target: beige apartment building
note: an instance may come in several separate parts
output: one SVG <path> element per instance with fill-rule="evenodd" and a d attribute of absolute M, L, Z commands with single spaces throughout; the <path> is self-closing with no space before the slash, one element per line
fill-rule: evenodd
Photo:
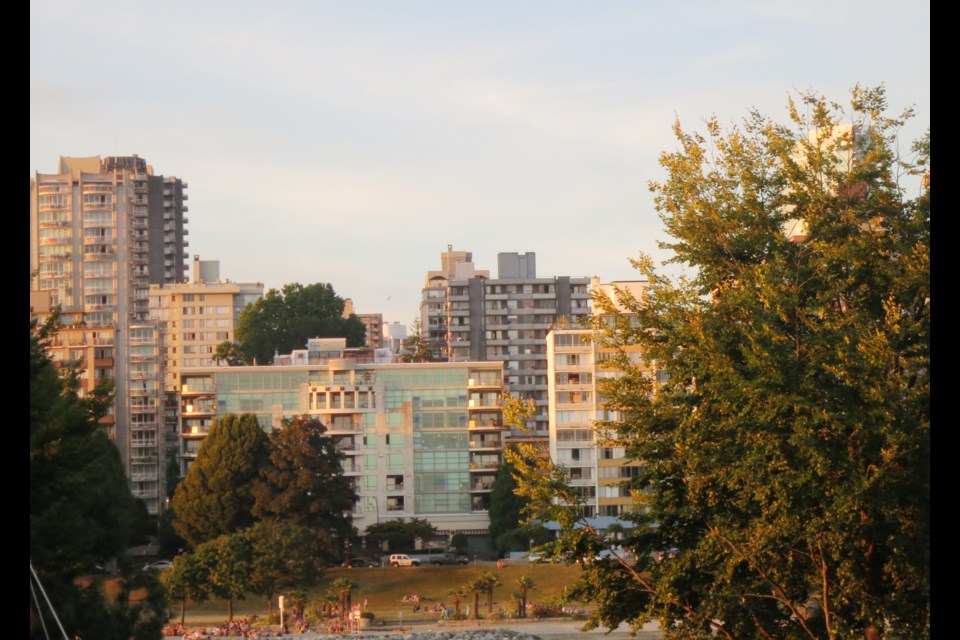
<path fill-rule="evenodd" d="M 162 358 L 158 326 L 149 313 L 149 286 L 183 281 L 186 270 L 187 183 L 176 177 L 156 175 L 145 159 L 135 156 L 60 157 L 56 173 L 35 173 L 30 180 L 30 232 L 31 304 L 40 317 L 59 308 L 64 331 L 56 338 L 53 356 L 60 361 L 74 361 L 82 357 L 85 374 L 92 383 L 98 376 L 113 376 L 116 393 L 110 420 L 104 422 L 117 446 L 135 496 L 144 501 L 150 514 L 158 514 L 164 494 L 163 426 L 160 410 L 162 396 Z"/>
<path fill-rule="evenodd" d="M 549 420 L 549 448 L 551 460 L 569 469 L 571 486 L 575 487 L 584 501 L 583 516 L 596 520 L 594 524 L 601 529 L 618 520 L 621 515 L 630 511 L 634 505 L 628 490 L 618 484 L 638 474 L 639 462 L 627 458 L 623 447 L 611 446 L 600 437 L 594 427 L 596 420 L 617 420 L 618 416 L 606 408 L 598 386 L 602 379 L 617 376 L 618 372 L 605 364 L 609 351 L 597 344 L 593 328 L 552 328 L 547 337 Z M 644 281 L 625 281 L 602 284 L 594 277 L 591 289 L 615 300 L 614 287 L 629 291 L 636 297 L 641 297 L 646 285 Z M 626 349 L 637 366 L 641 366 L 639 346 Z"/>
<path fill-rule="evenodd" d="M 168 457 L 178 455 L 178 413 L 181 370 L 185 368 L 218 366 L 225 363 L 217 362 L 213 356 L 219 343 L 235 341 L 235 325 L 244 308 L 263 297 L 264 283 L 240 283 L 220 279 L 219 261 L 202 261 L 195 254 L 193 262 L 193 281 L 183 283 L 152 285 L 150 289 L 150 315 L 157 323 L 162 335 L 161 341 L 163 372 L 165 447 Z"/>

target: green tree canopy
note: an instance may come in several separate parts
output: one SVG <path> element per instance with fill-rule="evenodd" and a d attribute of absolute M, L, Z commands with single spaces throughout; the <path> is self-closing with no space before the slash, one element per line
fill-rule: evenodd
<path fill-rule="evenodd" d="M 180 604 L 180 624 L 185 625 L 186 605 L 188 600 L 197 603 L 204 602 L 209 598 L 210 590 L 207 572 L 198 560 L 198 556 L 191 553 L 185 553 L 174 558 L 172 567 L 161 575 L 161 579 L 171 600 Z"/>
<path fill-rule="evenodd" d="M 846 109 L 810 92 L 789 105 L 790 125 L 780 125 L 755 112 L 727 131 L 710 119 L 705 135 L 686 133 L 676 124 L 678 150 L 660 156 L 667 179 L 651 184 L 654 201 L 672 241 L 664 244 L 692 274 L 670 278 L 660 275 L 645 256 L 633 262 L 650 286 L 641 301 L 622 294 L 618 302 L 636 317 L 606 326 L 599 338 L 613 348 L 641 345 L 646 370 L 632 366 L 624 353 L 614 359 L 622 376 L 601 385 L 607 408 L 621 419 L 597 424 L 645 467 L 631 485 L 647 515 L 639 515 L 626 542 L 637 552 L 636 564 L 600 561 L 589 566 L 569 596 L 595 602 L 591 626 L 657 620 L 671 637 L 867 638 L 890 632 L 900 637 L 928 637 L 930 605 L 929 385 L 930 381 L 929 179 L 909 198 L 897 180 L 910 174 L 929 176 L 929 132 L 906 161 L 898 156 L 897 133 L 907 116 L 887 117 L 884 91 L 856 87 Z M 583 545 L 590 532 L 559 513 L 557 494 L 558 469 L 532 472 L 525 487 L 540 507 L 540 517 L 560 521 L 565 544 Z M 598 306 L 615 315 L 613 304 L 598 298 Z"/>
<path fill-rule="evenodd" d="M 293 350 L 306 348 L 307 339 L 322 337 L 345 337 L 347 347 L 359 347 L 365 343 L 366 327 L 353 313 L 347 318 L 343 318 L 344 300 L 336 294 L 332 286 L 326 283 L 317 283 L 304 286 L 299 283 L 291 283 L 283 286 L 281 290 L 271 289 L 260 299 L 246 307 L 239 317 L 235 329 L 235 337 L 244 361 L 248 363 L 269 364 L 276 353 L 287 354 Z M 225 345 L 220 355 L 229 362 L 229 356 L 237 350 Z"/>
<path fill-rule="evenodd" d="M 402 518 L 394 520 L 389 520 L 370 525 L 366 528 L 366 536 L 369 544 L 377 548 L 381 547 L 383 542 L 387 542 L 390 551 L 395 552 L 409 551 L 414 549 L 416 539 L 426 540 L 436 535 L 436 529 L 432 524 L 425 520 L 417 518 L 413 518 L 408 521 Z"/>
<path fill-rule="evenodd" d="M 305 589 L 315 585 L 323 570 L 315 532 L 305 527 L 288 522 L 260 522 L 242 532 L 249 542 L 253 551 L 253 562 L 250 591 L 267 599 L 271 615 L 274 595 L 293 588 Z"/>
<path fill-rule="evenodd" d="M 225 364 L 228 366 L 239 366 L 244 364 L 244 359 L 243 350 L 241 346 L 238 342 L 224 341 L 217 345 L 214 351 L 213 356 L 214 361 L 218 364 Z"/>
<path fill-rule="evenodd" d="M 173 525 L 176 531 L 187 543 L 194 547 L 223 535 L 236 532 L 255 523 L 252 511 L 255 500 L 252 491 L 253 482 L 267 458 L 268 438 L 253 414 L 228 414 L 217 419 L 198 450 L 196 460 L 191 464 L 183 481 L 178 485 L 174 495 L 173 508 L 176 515 Z"/>
<path fill-rule="evenodd" d="M 226 534 L 200 544 L 193 553 L 193 565 L 198 573 L 205 577 L 209 595 L 226 601 L 228 621 L 233 619 L 233 604 L 235 599 L 244 599 L 246 594 L 254 588 L 254 568 L 255 554 L 252 542 L 244 530 L 231 534 Z"/>
<path fill-rule="evenodd" d="M 326 435 L 326 428 L 319 419 L 305 415 L 285 419 L 283 428 L 272 430 L 269 436 L 269 450 L 267 462 L 259 469 L 259 475 L 253 482 L 252 492 L 254 497 L 253 515 L 260 520 L 291 523 L 306 527 L 318 533 L 348 535 L 352 532 L 351 515 L 357 496 L 349 479 L 344 476 L 342 466 L 343 454 L 339 451 L 333 438 Z"/>

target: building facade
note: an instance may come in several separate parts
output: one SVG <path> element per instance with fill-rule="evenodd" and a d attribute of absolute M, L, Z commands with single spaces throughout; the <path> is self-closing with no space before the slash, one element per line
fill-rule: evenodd
<path fill-rule="evenodd" d="M 60 309 L 62 325 L 70 329 L 60 336 L 61 351 L 52 355 L 72 359 L 83 353 L 85 363 L 93 362 L 92 376 L 112 375 L 116 392 L 111 418 L 105 425 L 118 448 L 134 494 L 144 501 L 150 514 L 158 514 L 164 494 L 163 426 L 158 409 L 163 396 L 160 334 L 155 320 L 149 316 L 149 287 L 154 284 L 182 282 L 186 271 L 187 184 L 179 178 L 157 175 L 144 159 L 135 155 L 120 157 L 61 157 L 57 173 L 35 173 L 31 180 L 30 254 L 31 292 L 46 292 L 47 310 Z"/>
<path fill-rule="evenodd" d="M 570 483 L 583 499 L 583 515 L 608 525 L 636 506 L 628 490 L 620 484 L 639 473 L 639 461 L 627 457 L 624 447 L 608 442 L 595 427 L 596 420 L 617 421 L 618 415 L 605 406 L 599 386 L 603 379 L 619 376 L 619 372 L 607 364 L 611 351 L 598 343 L 594 329 L 578 328 L 553 328 L 547 336 L 549 417 L 549 447 L 551 460 L 566 467 L 570 473 Z M 630 281 L 601 284 L 594 278 L 592 288 L 616 302 L 615 288 L 628 291 L 639 299 L 643 294 L 646 282 Z M 632 362 L 641 367 L 640 348 L 627 346 L 625 350 Z M 605 321 L 599 314 L 595 319 L 598 325 Z"/>
<path fill-rule="evenodd" d="M 510 437 L 517 439 L 547 439 L 548 433 L 547 362 L 546 335 L 553 326 L 576 326 L 581 318 L 590 317 L 591 309 L 590 277 L 536 277 L 535 253 L 498 253 L 498 276 L 492 280 L 485 271 L 477 271 L 466 252 L 454 253 L 448 246 L 448 252 L 442 255 L 443 271 L 428 273 L 422 294 L 421 313 L 422 325 L 441 358 L 451 362 L 476 361 L 503 362 L 506 388 L 517 397 L 534 399 L 538 414 L 529 426 L 530 432 L 511 432 Z"/>
<path fill-rule="evenodd" d="M 368 525 L 392 519 L 417 517 L 427 520 L 443 533 L 485 534 L 489 525 L 489 499 L 494 477 L 502 461 L 503 431 L 500 403 L 503 369 L 500 362 L 424 363 L 380 362 L 370 349 L 345 349 L 331 355 L 328 345 L 318 345 L 304 357 L 294 354 L 272 366 L 215 367 L 181 369 L 180 441 L 182 458 L 189 464 L 195 459 L 199 446 L 219 415 L 253 413 L 266 431 L 281 427 L 284 418 L 305 414 L 320 418 L 345 456 L 344 469 L 359 496 L 353 512 L 354 524 L 361 536 Z"/>
<path fill-rule="evenodd" d="M 163 405 L 155 410 L 161 412 L 164 425 L 164 444 L 167 460 L 179 453 L 178 413 L 181 368 L 220 366 L 227 363 L 217 361 L 214 356 L 218 345 L 224 342 L 234 342 L 236 322 L 246 306 L 263 297 L 264 283 L 242 283 L 220 280 L 219 261 L 201 261 L 198 255 L 193 257 L 193 281 L 181 283 L 150 285 L 149 316 L 156 322 L 160 335 L 158 346 L 162 364 L 163 386 Z M 179 466 L 181 473 L 185 466 L 181 460 Z"/>

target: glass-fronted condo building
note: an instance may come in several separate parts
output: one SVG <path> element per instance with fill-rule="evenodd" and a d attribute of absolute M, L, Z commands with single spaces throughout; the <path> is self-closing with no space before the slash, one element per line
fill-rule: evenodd
<path fill-rule="evenodd" d="M 281 365 L 181 369 L 179 432 L 181 473 L 185 473 L 218 415 L 253 413 L 266 431 L 282 427 L 284 417 L 306 414 L 320 418 L 344 455 L 344 473 L 353 480 L 359 498 L 353 510 L 353 523 L 361 537 L 368 525 L 391 519 L 422 518 L 444 533 L 487 534 L 490 493 L 502 456 L 504 438 L 500 402 L 503 385 L 503 363 L 499 362 L 423 363 L 377 362 L 376 349 L 343 350 L 334 358 L 307 351 Z"/>

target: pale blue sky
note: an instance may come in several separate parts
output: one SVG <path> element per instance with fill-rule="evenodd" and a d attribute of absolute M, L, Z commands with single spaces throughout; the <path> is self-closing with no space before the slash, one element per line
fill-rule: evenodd
<path fill-rule="evenodd" d="M 385 321 L 409 325 L 416 316 L 423 279 L 447 246 L 472 252 L 478 267 L 496 275 L 497 252 L 536 252 L 538 276 L 598 276 L 604 281 L 636 278 L 627 260 L 643 252 L 662 258 L 655 241 L 665 239 L 647 184 L 664 177 L 656 161 L 661 151 L 673 149 L 672 121 L 697 131 L 709 115 L 734 124 L 752 107 L 785 122 L 787 98 L 806 88 L 845 102 L 853 85 L 885 85 L 892 114 L 913 105 L 918 115 L 905 131 L 904 152 L 930 121 L 930 5 L 889 1 L 578 1 L 259 1 L 79 2 L 30 0 L 30 172 L 55 173 L 59 156 L 140 155 L 160 174 L 177 176 L 189 182 L 189 253 L 221 263 L 221 277 L 279 288 L 287 282 L 328 282 L 363 313 L 383 313 Z"/>

